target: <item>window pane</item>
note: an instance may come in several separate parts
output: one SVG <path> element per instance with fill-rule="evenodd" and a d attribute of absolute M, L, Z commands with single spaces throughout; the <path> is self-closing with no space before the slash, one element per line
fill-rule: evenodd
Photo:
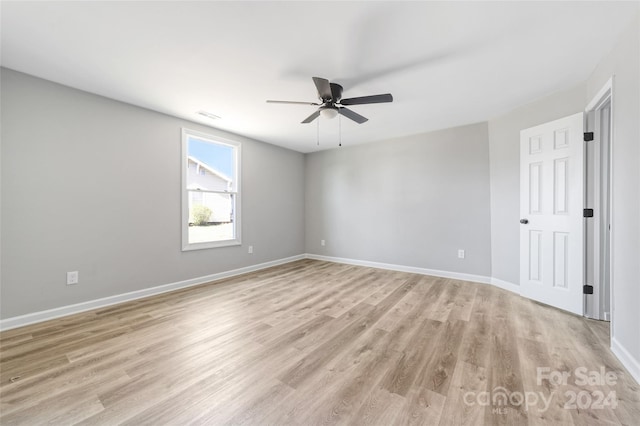
<path fill-rule="evenodd" d="M 234 149 L 232 146 L 206 141 L 190 136 L 188 140 L 187 153 L 187 189 L 201 189 L 219 191 L 235 191 L 235 184 L 234 180 L 235 172 Z"/>
<path fill-rule="evenodd" d="M 235 238 L 234 224 L 235 206 L 235 195 L 222 193 L 209 193 L 197 191 L 188 191 L 188 209 L 189 213 L 188 234 L 188 244 L 231 240 Z"/>

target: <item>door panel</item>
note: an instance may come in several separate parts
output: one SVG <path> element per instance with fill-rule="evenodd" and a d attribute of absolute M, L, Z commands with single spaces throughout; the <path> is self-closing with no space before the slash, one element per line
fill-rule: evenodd
<path fill-rule="evenodd" d="M 584 274 L 583 241 L 584 170 L 583 113 L 570 116 L 521 131 L 521 205 L 520 209 L 522 221 L 520 232 L 520 265 L 522 294 L 530 298 L 581 315 L 583 311 L 582 287 Z"/>
<path fill-rule="evenodd" d="M 529 210 L 530 214 L 541 214 L 541 191 L 542 187 L 541 183 L 542 173 L 542 163 L 539 162 L 530 164 L 530 181 Z"/>
<path fill-rule="evenodd" d="M 554 287 L 568 288 L 568 266 L 569 260 L 568 256 L 569 242 L 569 234 L 565 232 L 554 232 Z"/>
<path fill-rule="evenodd" d="M 568 167 L 569 159 L 567 158 L 554 159 L 554 215 L 564 215 L 568 214 L 568 172 Z"/>
<path fill-rule="evenodd" d="M 542 231 L 531 230 L 529 233 L 529 244 L 530 248 L 529 253 L 530 260 L 529 271 L 529 281 L 541 282 L 542 278 L 542 272 L 541 268 L 542 264 L 541 254 L 542 246 Z"/>

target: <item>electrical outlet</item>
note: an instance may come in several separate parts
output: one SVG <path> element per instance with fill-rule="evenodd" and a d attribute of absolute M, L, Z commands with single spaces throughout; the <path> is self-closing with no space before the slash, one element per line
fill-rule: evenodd
<path fill-rule="evenodd" d="M 325 240 L 324 239 L 320 241 L 321 246 L 325 246 Z"/>
<path fill-rule="evenodd" d="M 79 280 L 79 272 L 77 271 L 70 271 L 72 272 L 67 272 L 67 285 L 73 285 L 78 284 Z"/>
<path fill-rule="evenodd" d="M 253 254 L 253 246 L 249 245 L 251 246 L 248 246 L 248 254 Z"/>
<path fill-rule="evenodd" d="M 465 258 L 465 250 L 461 249 L 459 249 L 458 252 L 458 258 L 463 259 Z"/>

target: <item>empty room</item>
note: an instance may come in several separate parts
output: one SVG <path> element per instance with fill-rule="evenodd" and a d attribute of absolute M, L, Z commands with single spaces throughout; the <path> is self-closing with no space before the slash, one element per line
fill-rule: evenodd
<path fill-rule="evenodd" d="M 640 3 L 636 1 L 499 2 L 365 1 L 4 1 L 0 1 L 0 424 L 5 425 L 533 425 L 640 425 Z"/>

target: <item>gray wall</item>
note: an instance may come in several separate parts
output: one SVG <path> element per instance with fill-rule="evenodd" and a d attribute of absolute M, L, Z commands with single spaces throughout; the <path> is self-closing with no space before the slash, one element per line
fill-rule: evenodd
<path fill-rule="evenodd" d="M 612 221 L 613 283 L 612 287 L 613 317 L 613 337 L 635 358 L 635 362 L 640 364 L 640 236 L 640 19 L 637 15 L 635 20 L 625 31 L 617 45 L 609 55 L 603 59 L 587 81 L 587 97 L 590 101 L 610 77 L 614 75 L 612 167 L 613 198 Z"/>
<path fill-rule="evenodd" d="M 364 145 L 329 150 L 306 155 L 306 249 L 308 253 L 440 270 L 490 276 L 489 155 L 486 123 L 482 123 Z M 457 249 L 466 249 L 466 259 L 457 259 Z M 326 247 L 320 245 L 320 239 L 326 239 Z"/>
<path fill-rule="evenodd" d="M 304 156 L 299 153 L 227 134 L 211 128 L 104 98 L 2 68 L 2 179 L 2 256 L 1 317 L 6 318 L 179 281 L 300 254 L 304 252 Z M 182 126 L 242 141 L 242 202 L 243 246 L 181 252 L 180 201 L 180 139 Z M 80 284 L 66 287 L 66 271 L 80 270 Z M 254 255 L 247 254 L 247 245 L 254 245 Z"/>
<path fill-rule="evenodd" d="M 519 285 L 519 219 L 520 143 L 520 130 L 583 111 L 586 104 L 585 85 L 582 84 L 571 89 L 554 94 L 514 110 L 500 117 L 488 121 L 490 159 L 491 231 L 492 277 Z"/>

